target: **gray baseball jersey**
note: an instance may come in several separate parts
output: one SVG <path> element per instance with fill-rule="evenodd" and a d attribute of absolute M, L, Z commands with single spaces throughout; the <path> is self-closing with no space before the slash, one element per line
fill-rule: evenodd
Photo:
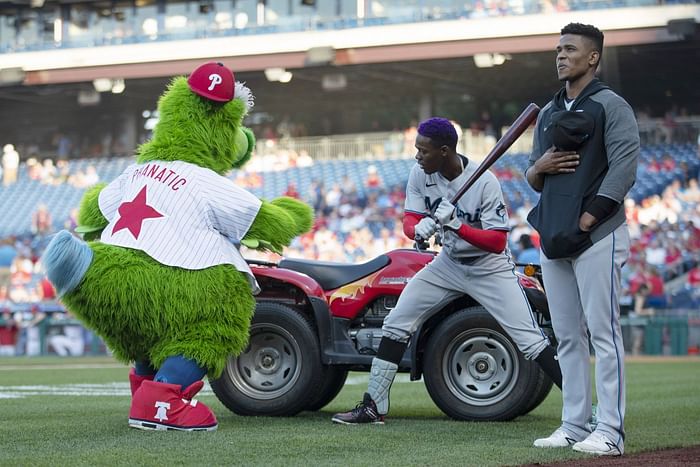
<path fill-rule="evenodd" d="M 458 201 L 455 207 L 457 216 L 462 222 L 474 228 L 486 230 L 509 230 L 507 212 L 499 182 L 491 172 L 487 170 Z M 450 200 L 476 170 L 478 165 L 473 162 L 466 163 L 467 158 L 462 158 L 466 166 L 460 175 L 451 181 L 436 172 L 428 175 L 417 164 L 412 168 L 407 185 L 405 205 L 405 211 L 425 215 L 433 213 L 443 198 Z M 467 258 L 484 255 L 486 252 L 470 244 L 453 231 L 446 231 L 443 240 L 443 249 L 454 258 Z"/>

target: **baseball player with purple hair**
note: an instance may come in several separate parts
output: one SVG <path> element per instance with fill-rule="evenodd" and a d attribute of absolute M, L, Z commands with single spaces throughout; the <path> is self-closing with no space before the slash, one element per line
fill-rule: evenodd
<path fill-rule="evenodd" d="M 415 143 L 417 164 L 412 168 L 408 181 L 403 224 L 404 232 L 411 240 L 418 236 L 428 240 L 441 228 L 443 232 L 443 248 L 436 258 L 411 279 L 402 293 L 395 308 L 388 314 L 383 323 L 383 334 L 377 354 L 372 363 L 368 388 L 361 403 L 353 410 L 332 416 L 332 421 L 340 424 L 383 423 L 389 408 L 389 390 L 411 337 L 421 323 L 463 294 L 468 294 L 488 310 L 514 341 L 527 359 L 535 359 L 557 386 L 561 387 L 561 374 L 554 349 L 538 325 L 514 270 L 514 264 L 507 249 L 508 218 L 500 185 L 495 176 L 487 171 L 453 206 L 449 201 L 477 169 L 477 164 L 457 152 L 458 133 L 448 119 L 432 118 L 420 123 Z"/>

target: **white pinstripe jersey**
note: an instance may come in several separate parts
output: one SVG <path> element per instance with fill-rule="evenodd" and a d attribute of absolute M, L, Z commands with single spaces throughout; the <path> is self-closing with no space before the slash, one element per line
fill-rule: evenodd
<path fill-rule="evenodd" d="M 456 214 L 462 222 L 474 228 L 488 230 L 509 230 L 507 213 L 500 184 L 491 171 L 486 171 L 458 201 L 456 205 Z M 418 164 L 414 165 L 410 173 L 406 192 L 405 211 L 412 212 L 425 216 L 433 213 L 443 198 L 450 200 L 476 170 L 479 165 L 470 160 L 460 175 L 450 182 L 437 172 L 429 175 L 424 172 Z M 467 242 L 454 232 L 447 230 L 443 239 L 443 250 L 454 258 L 464 258 L 485 255 L 484 251 Z"/>
<path fill-rule="evenodd" d="M 99 207 L 109 223 L 102 233 L 101 239 L 104 243 L 141 250 L 162 264 L 194 270 L 221 264 L 232 264 L 240 271 L 247 273 L 255 293 L 258 289 L 250 269 L 236 246 L 244 236 L 252 224 L 262 204 L 259 199 L 230 180 L 208 169 L 184 162 L 151 161 L 145 164 L 133 164 L 99 193 Z"/>

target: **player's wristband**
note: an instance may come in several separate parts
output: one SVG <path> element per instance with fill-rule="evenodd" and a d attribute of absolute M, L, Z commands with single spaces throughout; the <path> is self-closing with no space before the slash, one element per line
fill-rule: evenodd
<path fill-rule="evenodd" d="M 605 196 L 600 195 L 596 195 L 592 202 L 586 207 L 585 211 L 591 214 L 599 222 L 605 219 L 616 211 L 620 204 L 616 201 Z"/>

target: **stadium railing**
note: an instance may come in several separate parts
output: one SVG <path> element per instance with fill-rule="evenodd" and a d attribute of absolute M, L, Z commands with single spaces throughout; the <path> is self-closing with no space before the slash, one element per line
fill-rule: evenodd
<path fill-rule="evenodd" d="M 329 160 L 341 160 L 413 158 L 415 154 L 414 141 L 415 133 L 397 131 L 393 132 L 379 132 L 324 136 L 294 137 L 284 137 L 277 139 L 261 139 L 256 142 L 255 157 L 277 156 L 284 151 L 294 152 L 298 155 L 302 153 L 308 154 L 314 161 Z M 473 159 L 479 160 L 483 159 L 496 143 L 496 138 L 483 132 L 468 130 L 461 132 L 457 150 Z M 531 147 L 532 137 L 532 129 L 525 132 L 511 147 L 509 153 L 528 153 Z M 507 129 L 503 127 L 502 132 Z"/>

